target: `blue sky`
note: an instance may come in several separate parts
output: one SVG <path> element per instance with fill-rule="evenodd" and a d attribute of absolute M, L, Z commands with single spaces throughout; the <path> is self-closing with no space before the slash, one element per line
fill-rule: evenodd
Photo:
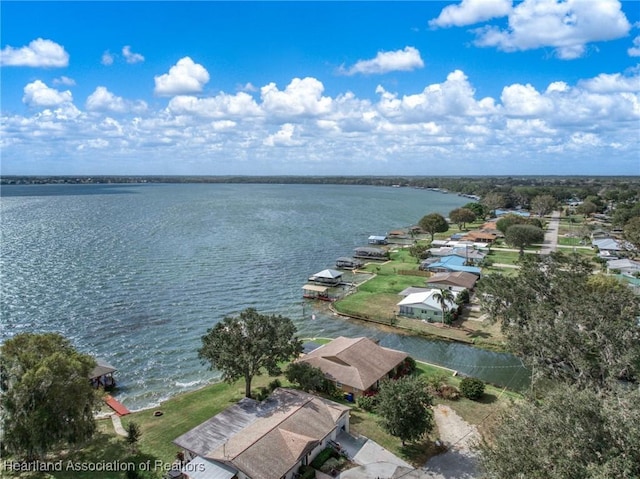
<path fill-rule="evenodd" d="M 563 175 L 640 174 L 640 2 L 611 0 L 465 0 L 458 2 L 26 2 L 2 1 L 0 22 L 1 126 L 1 174 L 298 175 Z"/>

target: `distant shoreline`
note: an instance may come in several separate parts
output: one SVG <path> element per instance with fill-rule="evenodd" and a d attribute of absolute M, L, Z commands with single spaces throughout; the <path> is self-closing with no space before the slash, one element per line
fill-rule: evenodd
<path fill-rule="evenodd" d="M 555 184 L 571 179 L 579 181 L 599 179 L 607 181 L 623 179 L 639 179 L 639 175 L 613 175 L 609 176 L 573 175 L 485 175 L 429 176 L 415 175 L 361 176 L 337 175 L 317 176 L 295 175 L 275 175 L 271 176 L 259 175 L 142 175 L 1 175 L 0 185 L 59 184 L 136 184 L 159 183 L 251 183 L 320 184 L 333 184 L 437 188 L 442 187 L 446 188 L 453 183 L 458 185 L 469 182 L 491 183 L 497 181 L 515 185 L 530 185 L 534 183 Z"/>

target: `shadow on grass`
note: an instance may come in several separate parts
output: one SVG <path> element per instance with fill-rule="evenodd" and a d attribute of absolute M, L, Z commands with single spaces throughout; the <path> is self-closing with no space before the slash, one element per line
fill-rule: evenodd
<path fill-rule="evenodd" d="M 440 453 L 441 452 L 436 446 L 434 442 L 429 439 L 426 439 L 418 442 L 409 443 L 399 448 L 400 456 L 415 467 L 420 467 L 426 463 L 430 458 Z"/>
<path fill-rule="evenodd" d="M 496 395 L 489 393 L 484 393 L 482 397 L 475 401 L 476 402 L 482 404 L 491 404 L 495 403 L 498 399 Z"/>
<path fill-rule="evenodd" d="M 474 331 L 466 334 L 470 338 L 483 338 L 488 339 L 486 338 L 490 338 L 493 336 L 489 333 L 484 331 Z"/>

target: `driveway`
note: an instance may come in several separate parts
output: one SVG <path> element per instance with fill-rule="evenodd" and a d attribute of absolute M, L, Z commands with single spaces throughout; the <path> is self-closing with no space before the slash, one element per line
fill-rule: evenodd
<path fill-rule="evenodd" d="M 434 409 L 434 418 L 438 427 L 440 439 L 447 447 L 447 451 L 429 459 L 422 469 L 424 479 L 475 479 L 480 477 L 479 469 L 476 455 L 472 449 L 472 443 L 480 437 L 476 427 L 466 422 L 454 411 L 446 405 L 436 405 Z"/>
<path fill-rule="evenodd" d="M 450 407 L 443 405 L 436 405 L 434 409 L 434 416 L 440 435 L 440 439 L 447 447 L 447 451 L 430 459 L 421 469 L 414 469 L 407 463 L 373 441 L 363 438 L 356 438 L 343 432 L 338 435 L 337 440 L 347 453 L 351 460 L 361 466 L 340 473 L 339 479 L 387 479 L 394 475 L 408 479 L 476 479 L 480 477 L 478 462 L 471 446 L 479 436 L 477 429 L 465 421 L 454 411 Z"/>

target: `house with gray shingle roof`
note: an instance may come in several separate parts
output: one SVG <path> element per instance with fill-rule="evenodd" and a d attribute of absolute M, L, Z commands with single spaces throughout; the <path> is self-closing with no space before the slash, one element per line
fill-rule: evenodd
<path fill-rule="evenodd" d="M 301 465 L 310 463 L 321 450 L 334 440 L 340 430 L 349 431 L 349 407 L 297 390 L 278 388 L 263 402 L 245 398 L 174 440 L 174 444 L 183 449 L 187 461 L 182 468 L 182 472 L 188 479 L 215 479 L 293 479 Z"/>

